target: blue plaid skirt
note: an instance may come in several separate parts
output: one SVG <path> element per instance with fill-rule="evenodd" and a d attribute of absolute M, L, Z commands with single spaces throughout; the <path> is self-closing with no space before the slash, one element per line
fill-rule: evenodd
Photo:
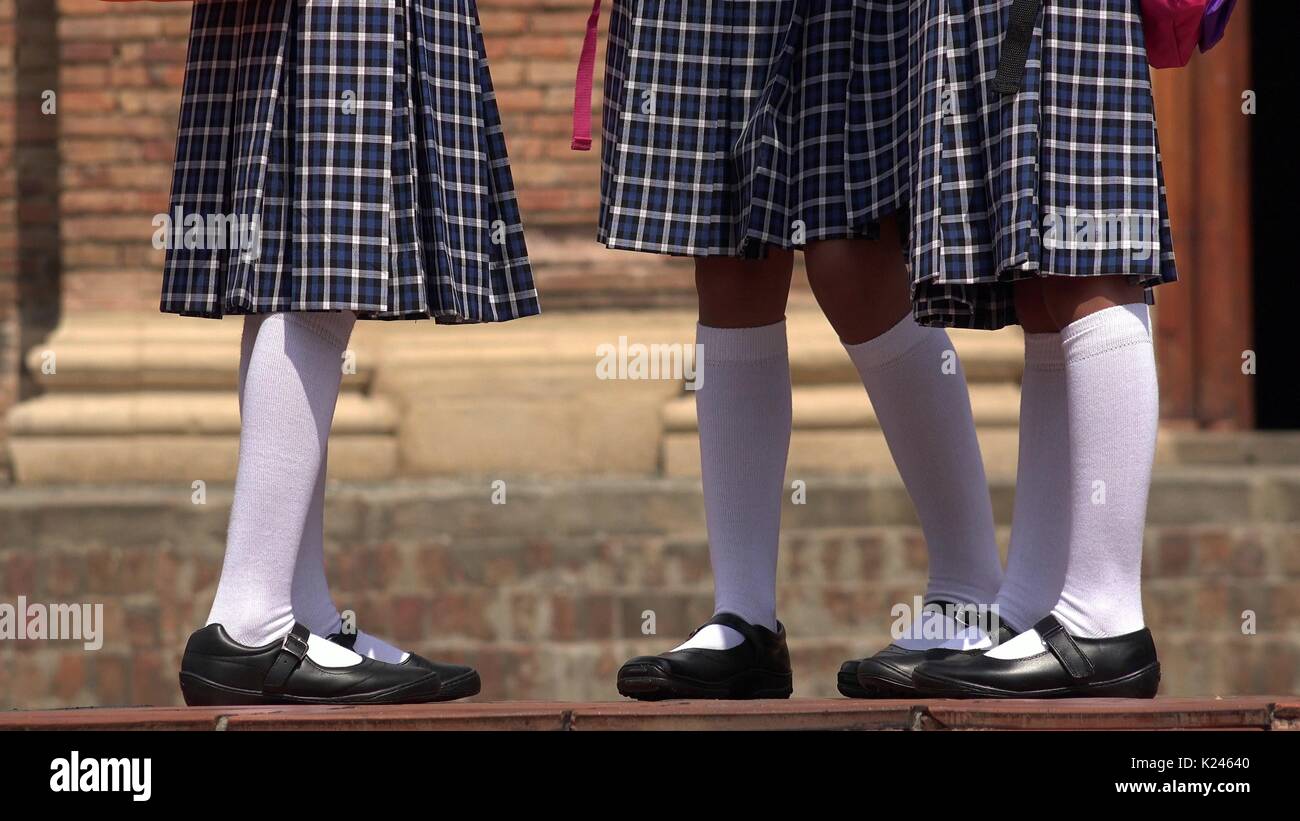
<path fill-rule="evenodd" d="M 433 319 L 449 323 L 502 321 L 537 313 L 539 309 L 474 0 L 207 0 L 195 4 L 181 110 L 161 310 L 206 317 L 287 311 L 350 310 L 367 319 Z"/>
<path fill-rule="evenodd" d="M 1177 280 L 1139 0 L 1045 0 L 1036 24 L 1019 94 L 1001 96 L 993 87 L 1012 0 L 912 0 L 910 81 L 913 105 L 910 130 L 913 147 L 910 258 L 916 318 L 923 324 L 995 329 L 1016 322 L 1011 283 L 1030 277 L 1123 275 L 1146 287 Z"/>
<path fill-rule="evenodd" d="M 793 248 L 811 240 L 876 236 L 879 220 L 905 205 L 908 166 L 906 132 L 907 0 L 615 0 L 608 39 L 603 121 L 602 196 L 597 238 L 610 248 L 693 256 L 760 256 L 767 247 Z"/>

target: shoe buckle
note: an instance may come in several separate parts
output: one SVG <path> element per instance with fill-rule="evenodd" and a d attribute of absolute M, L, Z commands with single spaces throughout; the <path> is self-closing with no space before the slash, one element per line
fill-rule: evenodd
<path fill-rule="evenodd" d="M 308 651 L 308 645 L 307 641 L 292 631 L 286 635 L 283 644 L 283 650 L 291 654 L 297 659 L 301 661 Z"/>

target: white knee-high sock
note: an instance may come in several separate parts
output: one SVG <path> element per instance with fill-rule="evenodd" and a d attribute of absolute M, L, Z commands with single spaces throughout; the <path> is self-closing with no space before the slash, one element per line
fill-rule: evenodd
<path fill-rule="evenodd" d="M 1058 600 L 1064 584 L 1069 548 L 1070 520 L 1070 450 L 1065 362 L 1060 333 L 1025 334 L 1025 361 L 1021 392 L 1018 465 L 1010 548 L 1006 573 L 996 601 L 1000 618 L 1019 631 L 1027 630 L 1050 612 Z"/>
<path fill-rule="evenodd" d="M 1068 555 L 1060 597 L 1051 611 L 1071 634 L 1086 637 L 1119 636 L 1144 627 L 1141 600 L 1141 557 L 1147 502 L 1158 427 L 1158 387 L 1147 305 L 1133 304 L 1104 309 L 1067 325 L 1062 332 L 1068 412 L 1068 435 L 1070 446 Z M 1041 640 L 1032 629 L 990 652 L 996 658 L 1018 658 L 1041 651 Z"/>
<path fill-rule="evenodd" d="M 784 480 L 792 425 L 791 384 L 785 321 L 765 327 L 736 329 L 697 327 L 697 343 L 702 345 L 703 382 L 696 394 L 706 518 L 714 580 L 716 612 L 730 612 L 753 624 L 776 630 L 776 569 Z M 737 643 L 735 631 L 721 627 L 696 636 L 703 641 L 711 637 Z"/>
<path fill-rule="evenodd" d="M 318 474 L 324 461 L 329 430 L 341 380 L 341 358 L 356 317 L 350 313 L 275 314 L 246 320 L 243 349 L 248 352 L 246 363 L 241 361 L 241 431 L 239 464 L 222 573 L 208 623 L 221 623 L 234 640 L 250 646 L 262 645 L 286 633 L 293 623 L 292 586 L 296 563 Z M 312 657 L 330 664 L 355 663 L 360 657 L 326 642 L 313 642 Z"/>
<path fill-rule="evenodd" d="M 1159 419 L 1158 385 L 1147 305 L 1131 304 L 1099 311 L 1066 326 L 1061 333 L 1066 364 L 1071 462 L 1071 516 L 1069 558 L 1061 597 L 1053 612 L 1073 634 L 1093 637 L 1118 636 L 1144 627 L 1141 600 L 1141 563 L 1146 511 Z"/>
<path fill-rule="evenodd" d="M 326 452 L 317 475 L 294 570 L 291 595 L 294 617 L 316 635 L 323 637 L 340 632 L 344 623 L 331 595 L 325 570 L 323 543 L 325 488 L 328 457 Z M 358 629 L 353 649 L 360 655 L 391 663 L 400 663 L 409 655 L 397 647 Z M 256 314 L 245 316 L 242 340 L 238 387 L 241 415 L 247 374 L 259 328 L 268 315 Z M 330 422 L 332 426 L 333 411 L 331 407 Z"/>
<path fill-rule="evenodd" d="M 916 509 L 927 544 L 930 571 L 925 600 L 948 600 L 965 604 L 991 604 L 1001 584 L 1002 572 L 987 481 L 976 434 L 965 375 L 945 330 L 920 326 L 909 315 L 883 334 L 864 343 L 845 346 L 862 379 L 896 465 Z"/>

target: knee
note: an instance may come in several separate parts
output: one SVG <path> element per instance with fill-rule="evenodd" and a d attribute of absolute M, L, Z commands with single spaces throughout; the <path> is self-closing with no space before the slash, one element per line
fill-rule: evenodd
<path fill-rule="evenodd" d="M 1126 276 L 1101 276 L 1097 277 L 1053 277 L 1042 280 L 1043 301 L 1057 327 L 1062 329 L 1067 325 L 1095 312 L 1116 306 L 1144 302 L 1144 292 L 1142 286 L 1131 283 Z"/>
<path fill-rule="evenodd" d="M 790 254 L 777 254 L 763 260 L 703 259 L 697 261 L 696 276 L 700 323 L 710 327 L 725 328 L 759 327 L 782 321 L 785 315 L 792 273 L 793 259 Z"/>
<path fill-rule="evenodd" d="M 869 283 L 873 285 L 906 285 L 907 278 L 903 255 L 896 245 L 880 240 L 847 239 L 843 240 L 823 240 L 810 243 L 805 250 L 807 272 L 810 284 L 816 289 L 832 290 Z"/>
<path fill-rule="evenodd" d="M 1013 292 L 1014 303 L 1018 319 L 1025 333 L 1035 334 L 1059 333 L 1060 327 L 1055 321 L 1044 298 L 1042 280 L 1028 280 L 1015 284 Z"/>

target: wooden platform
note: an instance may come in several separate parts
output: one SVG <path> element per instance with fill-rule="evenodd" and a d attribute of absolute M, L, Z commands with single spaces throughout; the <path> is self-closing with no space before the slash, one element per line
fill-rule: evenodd
<path fill-rule="evenodd" d="M 652 704 L 632 702 L 469 702 L 437 705 L 397 706 L 189 708 L 90 708 L 0 713 L 0 730 L 543 730 L 918 730 L 1300 730 L 1300 696 L 1276 697 L 1259 696 L 1222 699 L 1163 698 L 1150 701 L 1108 699 L 1048 701 L 852 701 L 847 699 L 732 702 L 681 701 Z"/>

